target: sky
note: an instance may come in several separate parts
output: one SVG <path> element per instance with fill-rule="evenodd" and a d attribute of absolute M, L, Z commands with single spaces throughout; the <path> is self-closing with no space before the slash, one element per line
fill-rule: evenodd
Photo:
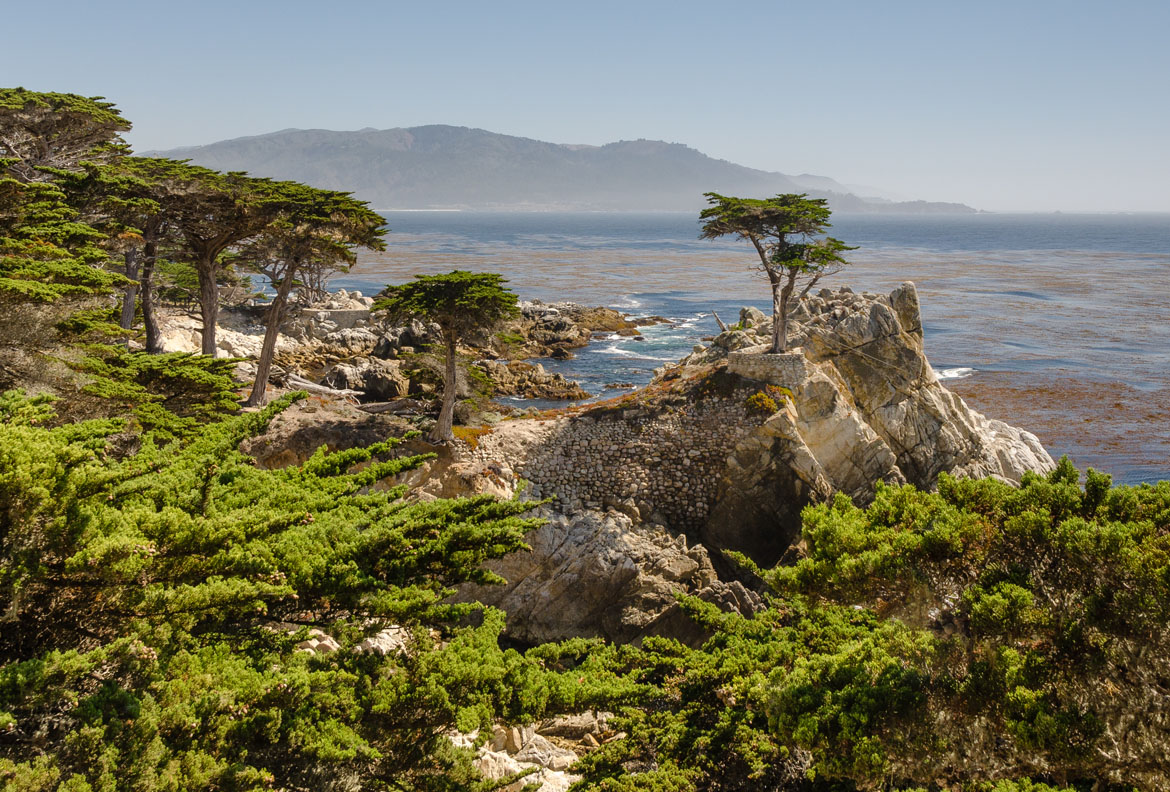
<path fill-rule="evenodd" d="M 0 86 L 106 96 L 135 124 L 127 139 L 139 151 L 195 145 L 293 127 L 343 130 L 453 124 L 560 143 L 596 144 L 642 138 L 684 143 L 711 156 L 766 170 L 828 176 L 846 184 L 871 186 L 902 198 L 960 202 L 992 211 L 1170 211 L 1170 1 L 982 0 L 822 0 L 716 3 L 685 0 L 569 0 L 465 2 L 205 0 L 201 2 L 60 0 L 49 4 L 0 0 Z"/>

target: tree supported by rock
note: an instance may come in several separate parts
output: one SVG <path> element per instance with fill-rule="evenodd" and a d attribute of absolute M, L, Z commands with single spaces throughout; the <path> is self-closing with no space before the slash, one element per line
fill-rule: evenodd
<path fill-rule="evenodd" d="M 788 314 L 798 282 L 804 282 L 803 290 L 794 300 L 802 299 L 825 275 L 839 271 L 846 263 L 841 253 L 853 249 L 834 237 L 821 236 L 829 225 L 830 210 L 826 199 L 810 199 L 804 194 L 782 194 L 769 199 L 748 199 L 724 196 L 710 192 L 705 194 L 710 206 L 701 212 L 702 228 L 701 239 L 713 239 L 730 235 L 749 241 L 759 257 L 758 269 L 768 277 L 772 294 L 774 321 L 770 350 L 774 353 L 784 352 L 788 345 Z"/>

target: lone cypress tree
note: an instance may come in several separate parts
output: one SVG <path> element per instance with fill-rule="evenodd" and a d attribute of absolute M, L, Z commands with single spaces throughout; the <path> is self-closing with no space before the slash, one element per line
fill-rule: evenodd
<path fill-rule="evenodd" d="M 432 442 L 443 443 L 453 440 L 453 420 L 456 395 L 456 348 L 460 339 L 473 330 L 487 328 L 503 319 L 518 314 L 517 296 L 502 285 L 506 282 L 501 275 L 492 273 L 475 273 L 457 270 L 446 274 L 434 275 L 416 275 L 414 281 L 386 288 L 386 297 L 378 301 L 374 307 L 401 318 L 416 317 L 439 324 L 445 351 L 444 389 L 439 417 L 429 436 Z"/>
<path fill-rule="evenodd" d="M 829 225 L 830 210 L 825 199 L 809 199 L 806 194 L 782 194 L 769 199 L 748 199 L 724 196 L 710 192 L 705 194 L 711 206 L 701 212 L 700 218 L 703 222 L 700 238 L 713 239 L 730 234 L 751 242 L 760 259 L 759 268 L 768 278 L 771 286 L 774 318 L 771 353 L 781 353 L 787 350 L 787 321 L 789 304 L 798 281 L 804 280 L 804 287 L 797 299 L 803 297 L 823 276 L 837 272 L 847 263 L 840 253 L 854 249 L 831 237 L 818 238 Z"/>

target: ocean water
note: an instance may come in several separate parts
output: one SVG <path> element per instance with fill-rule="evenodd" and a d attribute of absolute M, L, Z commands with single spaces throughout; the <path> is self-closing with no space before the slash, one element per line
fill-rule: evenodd
<path fill-rule="evenodd" d="M 1067 453 L 1080 465 L 1103 469 L 1126 484 L 1170 478 L 1170 215 L 977 215 L 949 216 L 837 215 L 830 233 L 859 248 L 849 254 L 850 267 L 822 284 L 885 292 L 908 280 L 916 282 L 922 306 L 927 356 L 938 373 L 977 410 L 1035 431 L 1055 455 Z M 570 361 L 543 361 L 545 367 L 577 380 L 598 399 L 623 392 L 604 387 L 614 383 L 646 384 L 655 368 L 688 354 L 694 344 L 718 331 L 712 312 L 733 323 L 741 306 L 752 305 L 770 313 L 768 282 L 751 268 L 754 252 L 740 241 L 699 241 L 697 214 L 388 212 L 388 251 L 361 257 L 352 271 L 331 281 L 331 286 L 372 293 L 417 274 L 464 269 L 501 272 L 521 298 L 613 306 L 633 316 L 661 315 L 671 322 L 644 328 L 641 340 L 602 335 Z"/>

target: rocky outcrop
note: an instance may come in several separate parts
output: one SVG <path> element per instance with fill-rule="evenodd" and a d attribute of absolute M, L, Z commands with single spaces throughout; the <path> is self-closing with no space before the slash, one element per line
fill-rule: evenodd
<path fill-rule="evenodd" d="M 414 318 L 399 324 L 388 322 L 384 315 L 371 311 L 374 300 L 357 292 L 339 291 L 318 304 L 291 307 L 277 339 L 273 383 L 279 385 L 289 372 L 334 389 L 357 391 L 362 401 L 388 402 L 409 395 L 435 396 L 437 383 L 442 377 L 441 362 L 434 355 L 415 356 L 430 350 L 441 341 L 439 325 Z M 614 309 L 559 303 L 552 305 L 524 302 L 520 316 L 503 327 L 471 335 L 459 346 L 462 358 L 482 358 L 476 365 L 487 375 L 486 387 L 475 389 L 467 380 L 466 362 L 461 361 L 458 377 L 459 399 L 508 396 L 554 400 L 580 400 L 590 397 L 578 384 L 518 357 L 571 356 L 570 349 L 586 345 L 594 329 L 637 335 L 636 325 Z M 264 336 L 264 305 L 242 304 L 222 308 L 217 331 L 217 349 L 220 356 L 245 358 L 236 371 L 242 382 L 254 376 Z M 169 310 L 161 313 L 163 347 L 168 351 L 199 352 L 202 320 L 191 313 Z"/>
<path fill-rule="evenodd" d="M 535 300 L 520 303 L 520 317 L 507 323 L 500 336 L 511 341 L 500 346 L 501 353 L 511 357 L 549 357 L 564 358 L 573 356 L 571 350 L 585 346 L 596 332 L 616 333 L 622 335 L 639 335 L 638 324 L 612 308 L 586 306 L 571 302 L 546 303 Z"/>
<path fill-rule="evenodd" d="M 458 596 L 499 606 L 509 613 L 508 632 L 517 640 L 537 642 L 591 634 L 628 642 L 653 633 L 691 641 L 700 637 L 679 611 L 675 595 L 686 592 L 749 614 L 759 604 L 744 587 L 719 581 L 716 570 L 726 570 L 719 550 L 741 550 L 765 565 L 778 561 L 799 535 L 801 508 L 841 492 L 864 504 L 878 482 L 933 487 L 940 472 L 1018 481 L 1026 470 L 1049 471 L 1054 463 L 1033 435 L 976 413 L 941 385 L 924 355 L 918 300 L 912 283 L 884 296 L 824 291 L 801 302 L 792 312 L 790 353 L 767 354 L 771 323 L 763 314 L 745 308 L 738 323 L 676 365 L 664 368 L 649 388 L 549 417 L 503 421 L 477 430 L 408 478 L 416 498 L 449 497 L 482 492 L 508 498 L 518 491 L 552 500 L 543 513 L 547 522 L 528 536 L 532 552 L 514 554 L 492 563 L 509 585 L 485 588 L 465 587 Z M 336 368 L 337 383 L 365 382 L 369 369 Z M 515 377 L 510 363 L 488 363 L 483 370 Z M 303 425 L 292 437 L 313 434 Z"/>
<path fill-rule="evenodd" d="M 583 604 L 562 603 L 555 577 L 580 575 L 592 555 L 610 552 L 594 546 L 594 537 L 606 537 L 611 529 L 573 522 L 579 514 L 607 508 L 609 524 L 632 536 L 648 524 L 716 550 L 739 550 L 766 564 L 776 563 L 799 535 L 801 508 L 841 491 L 861 503 L 871 500 L 876 482 L 933 487 L 941 471 L 961 476 L 995 476 L 1017 483 L 1026 470 L 1049 471 L 1054 463 L 1033 435 L 976 413 L 941 385 L 924 355 L 918 301 L 912 283 L 883 296 L 826 291 L 801 303 L 792 316 L 793 350 L 785 355 L 765 354 L 772 323 L 760 313 L 744 310 L 738 324 L 676 366 L 667 368 L 648 389 L 548 421 L 509 421 L 482 438 L 473 455 L 482 466 L 494 460 L 532 483 L 535 496 L 552 497 L 567 519 L 555 521 L 555 533 L 535 543 L 531 558 L 508 563 L 513 590 L 537 592 L 602 634 L 626 636 L 644 625 L 605 621 Z M 521 616 L 530 635 L 550 627 L 539 617 Z M 605 566 L 606 585 L 620 591 L 614 570 Z M 621 545 L 621 552 L 638 555 L 635 549 Z"/>
<path fill-rule="evenodd" d="M 566 379 L 560 373 L 548 373 L 542 365 L 529 363 L 525 361 L 483 360 L 473 364 L 478 368 L 490 379 L 493 387 L 493 395 L 507 395 L 558 400 L 579 400 L 586 399 L 590 396 L 578 383 Z"/>
<path fill-rule="evenodd" d="M 788 390 L 793 396 L 735 448 L 722 478 L 718 504 L 702 534 L 704 541 L 774 560 L 792 537 L 760 535 L 744 528 L 773 518 L 778 523 L 793 523 L 798 505 L 843 491 L 859 502 L 869 501 L 876 481 L 932 488 L 941 472 L 970 477 L 994 476 L 1017 483 L 1025 471 L 1047 472 L 1055 464 L 1034 435 L 974 412 L 941 385 L 925 357 L 918 300 L 913 284 L 907 283 L 887 296 L 857 295 L 848 290 L 822 293 L 802 303 L 793 315 L 792 352 L 768 355 L 766 345 L 744 348 L 726 355 L 729 372 Z"/>
<path fill-rule="evenodd" d="M 501 792 L 519 792 L 530 784 L 535 784 L 538 792 L 564 792 L 581 777 L 571 773 L 572 765 L 583 755 L 595 749 L 603 743 L 625 738 L 625 733 L 612 731 L 607 724 L 608 713 L 583 713 L 561 717 L 540 723 L 520 726 L 494 725 L 490 740 L 478 747 L 473 764 L 488 780 L 501 781 L 522 772 L 530 773 L 521 779 L 501 787 Z M 479 733 L 449 735 L 452 742 L 459 746 L 473 748 Z"/>
<path fill-rule="evenodd" d="M 260 467 L 275 469 L 303 463 L 319 448 L 324 446 L 331 452 L 370 445 L 394 437 L 401 437 L 410 427 L 406 422 L 388 415 L 372 415 L 342 401 L 336 401 L 310 398 L 295 403 L 274 417 L 263 434 L 245 440 L 240 447 L 241 451 L 255 458 Z"/>
<path fill-rule="evenodd" d="M 463 586 L 458 596 L 465 601 L 478 601 L 501 608 L 509 614 L 508 632 L 514 639 L 535 643 L 594 634 L 625 643 L 649 634 L 665 634 L 686 641 L 697 641 L 704 636 L 679 610 L 676 594 L 689 594 L 750 614 L 761 606 L 758 596 L 738 584 L 719 581 L 703 546 L 688 546 L 685 536 L 669 532 L 663 526 L 636 522 L 625 514 L 584 509 L 568 515 L 546 507 L 536 514 L 546 522 L 526 537 L 532 552 L 512 554 L 487 565 L 510 582 L 504 586 Z"/>

